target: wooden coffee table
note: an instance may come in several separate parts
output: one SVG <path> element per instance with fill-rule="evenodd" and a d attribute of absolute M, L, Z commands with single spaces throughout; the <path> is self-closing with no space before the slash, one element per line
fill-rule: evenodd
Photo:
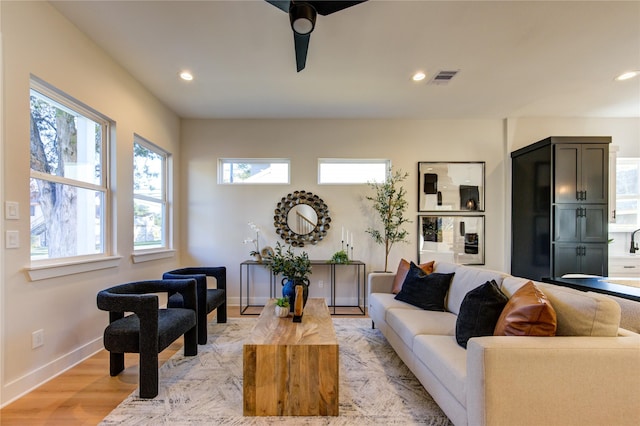
<path fill-rule="evenodd" d="M 275 317 L 275 299 L 270 300 L 265 306 L 243 348 L 243 412 L 245 416 L 337 416 L 339 411 L 339 351 L 337 339 L 329 311 L 324 298 L 309 298 L 305 307 L 301 323 L 293 323 L 291 314 L 285 318 Z"/>

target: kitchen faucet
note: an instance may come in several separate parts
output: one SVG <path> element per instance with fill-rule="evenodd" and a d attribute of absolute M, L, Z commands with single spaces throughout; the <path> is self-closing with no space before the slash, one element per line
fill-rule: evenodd
<path fill-rule="evenodd" d="M 631 235 L 631 240 L 630 253 L 632 254 L 636 253 L 637 250 L 638 252 L 638 248 L 635 243 L 634 238 L 635 234 L 640 231 L 640 229 L 636 229 L 638 230 L 633 231 Z"/>

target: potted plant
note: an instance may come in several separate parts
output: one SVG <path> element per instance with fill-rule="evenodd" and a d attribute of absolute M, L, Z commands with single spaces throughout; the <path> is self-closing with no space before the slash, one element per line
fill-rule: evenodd
<path fill-rule="evenodd" d="M 348 256 L 345 250 L 341 250 L 337 252 L 336 252 L 329 261 L 328 263 L 345 264 L 349 264 L 349 261 Z"/>
<path fill-rule="evenodd" d="M 277 317 L 287 317 L 289 313 L 290 308 L 289 299 L 285 297 L 281 297 L 276 299 L 275 313 Z"/>
<path fill-rule="evenodd" d="M 303 285 L 303 300 L 306 302 L 308 295 L 308 288 L 310 283 L 308 276 L 311 272 L 311 263 L 306 252 L 303 252 L 297 255 L 293 252 L 291 246 L 284 250 L 284 246 L 278 242 L 272 256 L 268 259 L 267 266 L 276 275 L 281 274 L 283 277 L 281 283 L 283 287 L 283 296 L 289 299 L 290 306 L 292 306 L 295 300 L 295 289 L 296 285 Z"/>
<path fill-rule="evenodd" d="M 374 210 L 378 213 L 378 216 L 382 225 L 382 230 L 375 229 L 370 227 L 366 230 L 373 238 L 376 243 L 384 245 L 385 249 L 385 253 L 384 272 L 388 272 L 388 260 L 389 254 L 394 243 L 401 242 L 408 242 L 407 238 L 408 232 L 402 228 L 403 224 L 411 222 L 403 216 L 407 208 L 406 191 L 400 184 L 407 178 L 408 173 L 403 173 L 399 170 L 394 172 L 390 167 L 387 178 L 383 183 L 373 182 L 368 182 L 369 186 L 374 189 L 375 193 L 373 196 L 367 196 L 366 199 L 372 201 Z"/>

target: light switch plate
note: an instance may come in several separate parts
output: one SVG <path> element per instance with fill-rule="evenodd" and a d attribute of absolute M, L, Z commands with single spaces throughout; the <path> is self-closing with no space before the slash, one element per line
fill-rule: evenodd
<path fill-rule="evenodd" d="M 10 220 L 15 220 L 19 219 L 19 202 L 7 201 L 5 203 L 5 219 Z"/>
<path fill-rule="evenodd" d="M 6 236 L 5 247 L 8 249 L 19 248 L 19 231 L 15 230 L 7 230 L 6 232 Z"/>

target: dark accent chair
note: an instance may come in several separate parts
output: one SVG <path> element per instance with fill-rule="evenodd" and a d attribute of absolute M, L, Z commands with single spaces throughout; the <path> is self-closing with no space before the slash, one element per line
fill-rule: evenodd
<path fill-rule="evenodd" d="M 139 396 L 143 398 L 155 398 L 158 394 L 158 354 L 181 336 L 184 335 L 184 356 L 197 356 L 197 303 L 195 279 L 182 279 L 178 280 L 154 280 L 134 282 L 119 285 L 100 291 L 97 296 L 97 305 L 99 309 L 109 311 L 109 323 L 104 332 L 104 346 L 110 353 L 110 375 L 115 376 L 124 370 L 124 353 L 139 353 L 139 381 L 140 385 Z M 171 293 L 176 292 L 182 296 L 184 307 L 160 309 L 157 293 Z M 133 312 L 125 317 L 125 312 Z"/>
<path fill-rule="evenodd" d="M 227 323 L 226 286 L 226 267 L 187 267 L 166 272 L 163 275 L 163 279 L 196 278 L 197 284 L 198 330 L 198 343 L 203 345 L 207 343 L 207 315 L 215 309 L 217 309 L 217 323 Z M 168 307 L 180 307 L 184 305 L 180 294 L 174 294 L 169 296 Z M 212 289 L 207 288 L 207 277 L 215 277 L 217 282 L 217 289 Z"/>

